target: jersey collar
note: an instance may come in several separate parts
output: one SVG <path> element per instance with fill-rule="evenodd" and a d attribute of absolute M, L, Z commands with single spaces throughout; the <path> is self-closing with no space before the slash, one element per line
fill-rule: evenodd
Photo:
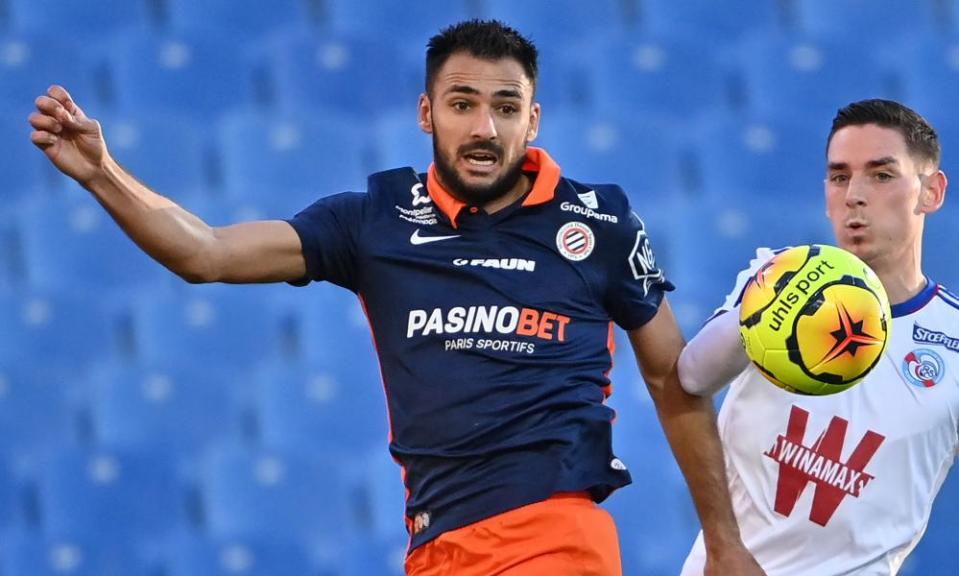
<path fill-rule="evenodd" d="M 905 316 L 913 313 L 924 307 L 937 293 L 940 287 L 926 276 L 926 286 L 918 293 L 909 299 L 903 302 L 891 305 L 891 312 L 893 318 Z"/>
<path fill-rule="evenodd" d="M 538 172 L 532 188 L 523 201 L 521 206 L 533 206 L 551 201 L 560 178 L 560 167 L 543 149 L 529 146 L 523 170 L 529 172 Z M 453 196 L 442 187 L 436 175 L 435 165 L 431 163 L 428 171 L 427 190 L 434 203 L 448 218 L 453 227 L 457 228 L 456 219 L 466 204 Z"/>

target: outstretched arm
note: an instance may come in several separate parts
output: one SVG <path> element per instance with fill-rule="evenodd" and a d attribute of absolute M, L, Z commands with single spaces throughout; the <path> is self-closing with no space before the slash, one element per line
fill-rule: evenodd
<path fill-rule="evenodd" d="M 212 227 L 171 200 L 153 191 L 130 175 L 110 156 L 99 123 L 87 117 L 62 86 L 52 86 L 46 94 L 36 99 L 37 112 L 30 114 L 29 121 L 34 130 L 30 139 L 60 171 L 74 179 L 92 193 L 133 241 L 158 262 L 189 282 L 217 282 L 248 283 L 296 280 L 303 277 L 306 271 L 300 239 L 292 227 L 284 221 L 264 221 L 244 223 L 220 228 Z"/>
<path fill-rule="evenodd" d="M 722 450 L 715 421 L 715 413 L 710 399 L 688 394 L 681 388 L 677 372 L 677 364 L 684 342 L 667 300 L 664 298 L 655 317 L 640 328 L 629 331 L 629 337 L 641 371 L 655 405 L 666 436 L 688 485 L 702 525 L 707 553 L 706 576 L 714 576 L 735 574 L 739 576 L 756 576 L 765 574 L 743 545 L 729 495 Z"/>
<path fill-rule="evenodd" d="M 726 385 L 749 365 L 749 360 L 742 346 L 739 333 L 739 306 L 718 315 L 707 323 L 682 351 L 678 364 L 678 373 L 683 389 L 690 394 L 707 396 L 715 393 Z"/>

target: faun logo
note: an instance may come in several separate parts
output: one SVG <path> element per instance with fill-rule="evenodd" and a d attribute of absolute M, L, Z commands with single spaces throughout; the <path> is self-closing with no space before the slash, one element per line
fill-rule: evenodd
<path fill-rule="evenodd" d="M 810 413 L 796 406 L 792 406 L 786 433 L 778 436 L 774 445 L 763 454 L 779 463 L 779 475 L 775 500 L 775 512 L 790 517 L 799 498 L 810 482 L 816 484 L 809 519 L 820 526 L 826 526 L 844 498 L 850 496 L 857 498 L 874 477 L 864 470 L 883 442 L 884 436 L 872 431 L 867 431 L 844 463 L 841 459 L 849 421 L 839 417 L 833 417 L 824 432 L 809 446 L 803 444 Z"/>
<path fill-rule="evenodd" d="M 453 260 L 453 264 L 458 267 L 465 266 L 470 266 L 508 270 L 526 271 L 531 272 L 535 271 L 535 261 L 531 260 L 516 258 L 478 258 L 472 259 L 458 258 Z"/>

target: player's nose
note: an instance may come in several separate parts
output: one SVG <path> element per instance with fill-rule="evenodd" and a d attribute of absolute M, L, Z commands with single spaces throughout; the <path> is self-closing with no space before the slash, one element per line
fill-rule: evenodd
<path fill-rule="evenodd" d="M 867 200 L 867 176 L 852 176 L 846 189 L 845 201 L 846 205 L 852 207 L 866 204 Z"/>
<path fill-rule="evenodd" d="M 490 110 L 482 110 L 474 116 L 471 128 L 471 137 L 479 139 L 485 139 L 489 140 L 497 137 L 497 131 L 493 116 Z"/>

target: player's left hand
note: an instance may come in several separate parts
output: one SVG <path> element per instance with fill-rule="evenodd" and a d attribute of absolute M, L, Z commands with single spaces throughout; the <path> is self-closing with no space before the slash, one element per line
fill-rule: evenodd
<path fill-rule="evenodd" d="M 707 560 L 703 576 L 766 576 L 765 572 L 744 545 L 739 546 L 727 548 L 721 552 L 707 555 Z"/>

